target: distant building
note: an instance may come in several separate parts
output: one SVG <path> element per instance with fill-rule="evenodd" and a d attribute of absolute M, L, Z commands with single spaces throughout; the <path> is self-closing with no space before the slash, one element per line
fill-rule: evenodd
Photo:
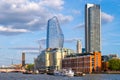
<path fill-rule="evenodd" d="M 54 69 L 59 70 L 60 70 L 62 66 L 62 58 L 63 60 L 66 55 L 71 55 L 69 54 L 74 53 L 73 50 L 65 48 L 55 48 L 51 49 L 53 48 L 48 48 L 48 49 L 44 51 L 40 54 L 36 60 L 37 61 L 36 64 L 36 68 L 40 70 L 56 70 Z"/>
<path fill-rule="evenodd" d="M 22 56 L 22 67 L 26 66 L 25 65 L 25 53 L 23 51 Z"/>
<path fill-rule="evenodd" d="M 108 71 L 109 65 L 108 67 L 108 62 L 106 62 L 102 61 L 102 71 Z"/>
<path fill-rule="evenodd" d="M 69 55 L 62 60 L 62 68 L 66 69 L 71 68 L 73 68 L 71 69 L 75 72 L 82 72 L 86 73 L 99 72 L 101 71 L 101 53 L 99 52 L 95 52 L 93 53 L 89 53 L 79 54 L 73 55 Z"/>
<path fill-rule="evenodd" d="M 110 54 L 108 55 L 103 55 L 102 58 L 102 70 L 104 71 L 108 71 L 109 69 L 109 65 L 108 67 L 109 62 L 108 61 L 112 59 L 118 59 L 119 58 L 117 54 Z"/>
<path fill-rule="evenodd" d="M 109 60 L 109 56 L 105 55 L 102 56 L 102 61 L 105 62 L 107 62 Z"/>
<path fill-rule="evenodd" d="M 109 59 L 118 58 L 118 55 L 116 54 L 109 54 L 108 57 L 109 55 Z"/>
<path fill-rule="evenodd" d="M 109 56 L 107 55 L 103 55 L 102 58 L 102 71 L 107 71 L 108 70 L 108 66 Z"/>
<path fill-rule="evenodd" d="M 85 53 L 86 52 L 85 48 L 82 48 L 82 53 Z"/>
<path fill-rule="evenodd" d="M 47 40 L 46 44 L 47 48 L 63 48 L 64 40 L 64 36 L 60 27 L 57 17 L 53 17 L 53 18 L 48 20 L 47 31 Z"/>
<path fill-rule="evenodd" d="M 100 5 L 92 4 L 86 4 L 85 7 L 85 45 L 86 51 L 87 53 L 97 51 L 101 51 L 101 46 L 100 48 L 101 45 L 101 41 L 100 40 L 101 36 L 100 38 L 101 31 L 100 26 L 101 28 L 101 22 L 100 9 Z"/>
<path fill-rule="evenodd" d="M 77 53 L 82 53 L 82 44 L 80 40 L 77 40 Z"/>
<path fill-rule="evenodd" d="M 109 61 L 110 59 L 119 58 L 117 54 L 110 54 L 108 55 L 103 55 L 102 57 L 102 61 L 105 62 Z"/>

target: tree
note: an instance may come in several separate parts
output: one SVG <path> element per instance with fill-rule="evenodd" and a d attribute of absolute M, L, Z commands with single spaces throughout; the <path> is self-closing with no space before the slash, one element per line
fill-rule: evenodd
<path fill-rule="evenodd" d="M 113 59 L 109 60 L 109 69 L 112 70 L 120 70 L 120 59 Z"/>
<path fill-rule="evenodd" d="M 28 64 L 25 68 L 26 70 L 31 71 L 34 69 L 34 64 Z"/>

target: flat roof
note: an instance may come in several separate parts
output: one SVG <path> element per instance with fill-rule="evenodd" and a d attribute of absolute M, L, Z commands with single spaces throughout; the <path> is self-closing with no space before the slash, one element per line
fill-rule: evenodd
<path fill-rule="evenodd" d="M 81 56 L 94 55 L 93 53 L 76 53 L 68 55 L 64 58 L 70 57 L 74 57 Z"/>

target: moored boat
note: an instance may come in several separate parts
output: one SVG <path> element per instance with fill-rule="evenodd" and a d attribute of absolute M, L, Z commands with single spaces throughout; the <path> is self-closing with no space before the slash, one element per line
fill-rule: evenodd
<path fill-rule="evenodd" d="M 60 71 L 54 70 L 54 75 L 57 76 L 61 75 Z"/>
<path fill-rule="evenodd" d="M 73 73 L 72 69 L 67 69 L 69 70 L 63 69 L 59 71 L 56 70 L 54 71 L 54 75 L 61 76 L 70 76 L 70 77 L 74 76 L 74 71 Z"/>
<path fill-rule="evenodd" d="M 70 77 L 74 76 L 74 72 L 70 69 L 66 72 L 66 76 L 70 76 Z"/>
<path fill-rule="evenodd" d="M 24 74 L 31 74 L 33 73 L 29 71 L 25 71 L 25 72 L 22 73 Z"/>
<path fill-rule="evenodd" d="M 82 72 L 77 72 L 76 71 L 75 76 L 85 76 L 86 74 Z"/>

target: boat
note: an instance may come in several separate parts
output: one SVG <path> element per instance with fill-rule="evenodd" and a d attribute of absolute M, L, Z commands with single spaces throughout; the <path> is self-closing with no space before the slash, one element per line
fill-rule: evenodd
<path fill-rule="evenodd" d="M 73 77 L 74 75 L 74 71 L 73 73 L 72 69 L 68 69 L 68 70 L 65 74 L 67 75 L 65 76 Z"/>
<path fill-rule="evenodd" d="M 60 71 L 56 70 L 54 70 L 54 75 L 57 76 L 62 75 Z"/>
<path fill-rule="evenodd" d="M 74 76 L 74 71 L 73 73 L 72 69 L 67 69 L 69 70 L 65 69 L 63 69 L 59 71 L 58 70 L 54 70 L 54 75 L 57 76 L 67 76 L 71 77 Z"/>
<path fill-rule="evenodd" d="M 85 76 L 86 74 L 82 72 L 77 72 L 76 71 L 75 76 Z"/>
<path fill-rule="evenodd" d="M 34 74 L 39 74 L 39 72 L 40 71 L 36 70 L 35 69 Z"/>
<path fill-rule="evenodd" d="M 24 74 L 31 74 L 33 73 L 29 71 L 25 71 L 25 72 L 22 73 Z"/>

